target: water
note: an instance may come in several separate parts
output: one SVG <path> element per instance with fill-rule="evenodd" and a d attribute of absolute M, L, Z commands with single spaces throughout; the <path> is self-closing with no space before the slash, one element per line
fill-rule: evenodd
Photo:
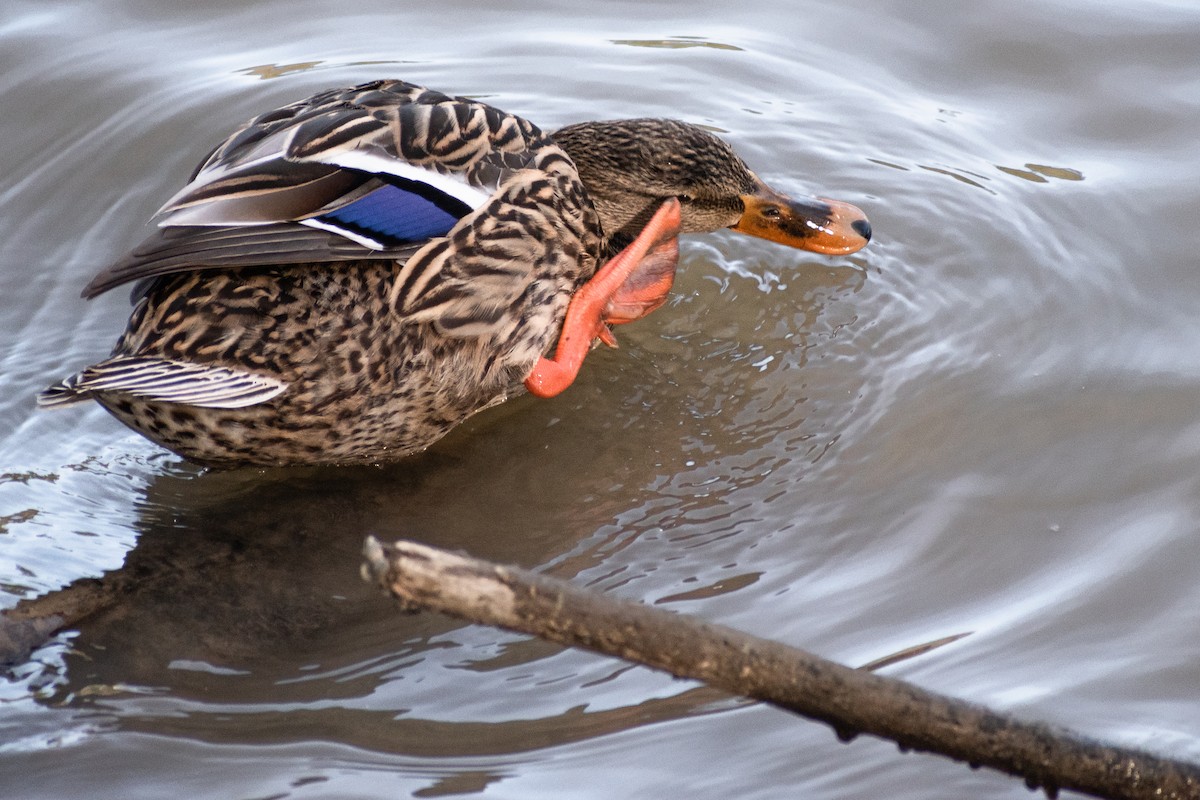
<path fill-rule="evenodd" d="M 942 692 L 1176 757 L 1200 759 L 1197 519 L 1200 506 L 1200 272 L 1197 265 L 1200 10 L 1166 2 L 925 4 L 918 13 L 880 0 L 779 5 L 615 3 L 592 6 L 359 3 L 344 13 L 317 2 L 194 2 L 186 11 L 134 0 L 9 2 L 0 24 L 0 302 L 0 597 L 6 605 L 123 566 L 137 587 L 116 606 L 57 638 L 0 685 L 0 797 L 396 797 L 1029 797 L 1021 783 L 863 738 L 844 746 L 824 727 L 624 664 L 429 615 L 404 616 L 356 576 L 362 537 L 413 537 L 767 635 L 853 665 L 954 632 L 971 636 L 886 671 Z M 719 128 L 767 181 L 788 192 L 817 191 L 864 207 L 877 237 L 862 254 L 829 261 L 727 233 L 689 240 L 672 301 L 654 316 L 621 330 L 622 350 L 594 353 L 575 387 L 555 401 L 519 400 L 477 418 L 425 455 L 385 469 L 202 472 L 127 432 L 97 408 L 36 413 L 32 397 L 42 386 L 106 354 L 128 314 L 121 290 L 85 304 L 77 293 L 92 274 L 140 239 L 145 221 L 215 141 L 249 116 L 317 90 L 392 76 L 487 100 L 549 128 L 579 119 L 668 114 Z"/>

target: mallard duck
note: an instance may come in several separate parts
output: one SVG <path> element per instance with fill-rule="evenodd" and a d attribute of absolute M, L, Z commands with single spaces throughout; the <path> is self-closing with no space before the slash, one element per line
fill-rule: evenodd
<path fill-rule="evenodd" d="M 663 302 L 675 273 L 678 234 L 729 228 L 816 252 L 845 255 L 865 246 L 871 234 L 865 215 L 852 205 L 826 200 L 794 201 L 768 188 L 723 141 L 697 126 L 662 118 L 580 123 L 546 134 L 530 122 L 477 101 L 449 96 L 401 81 L 379 81 L 322 93 L 252 119 L 219 144 L 157 214 L 158 230 L 124 258 L 95 277 L 82 292 L 86 299 L 134 281 L 132 316 L 110 357 L 41 392 L 39 405 L 56 406 L 91 398 L 137 432 L 192 461 L 213 466 L 370 463 L 394 460 L 427 447 L 465 419 L 526 389 L 544 397 L 568 387 L 594 340 L 616 344 L 609 326 L 644 316 Z"/>

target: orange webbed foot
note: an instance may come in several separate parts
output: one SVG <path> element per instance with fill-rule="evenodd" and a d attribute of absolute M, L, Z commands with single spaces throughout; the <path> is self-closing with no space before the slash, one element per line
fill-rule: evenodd
<path fill-rule="evenodd" d="M 576 377 L 593 339 L 597 338 L 613 347 L 617 342 L 604 323 L 628 322 L 646 315 L 662 304 L 673 280 L 677 253 L 677 238 L 680 224 L 680 205 L 678 199 L 672 198 L 664 202 L 635 240 L 601 268 L 572 296 L 553 360 L 541 357 L 525 381 L 526 388 L 534 395 L 545 398 L 554 396 L 566 389 Z"/>
<path fill-rule="evenodd" d="M 629 323 L 646 316 L 664 304 L 672 287 L 678 260 L 678 239 L 673 237 L 651 249 L 638 263 L 634 270 L 613 295 L 606 307 L 603 317 L 605 323 L 613 325 Z"/>

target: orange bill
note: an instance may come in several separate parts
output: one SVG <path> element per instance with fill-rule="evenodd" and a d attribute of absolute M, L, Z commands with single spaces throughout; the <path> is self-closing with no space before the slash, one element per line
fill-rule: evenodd
<path fill-rule="evenodd" d="M 858 251 L 870 241 L 871 227 L 864 213 L 855 206 L 844 202 L 822 198 L 805 198 L 796 200 L 779 193 L 760 182 L 757 191 L 741 196 L 745 209 L 740 220 L 731 229 L 801 249 L 828 255 L 845 255 Z"/>

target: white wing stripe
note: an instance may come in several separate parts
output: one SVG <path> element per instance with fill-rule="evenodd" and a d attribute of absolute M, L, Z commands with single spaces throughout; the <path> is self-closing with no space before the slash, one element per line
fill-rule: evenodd
<path fill-rule="evenodd" d="M 333 224 L 327 223 L 315 218 L 300 220 L 300 224 L 334 233 L 373 250 L 381 250 L 386 248 L 385 244 L 358 233 Z"/>
<path fill-rule="evenodd" d="M 327 153 L 316 161 L 376 174 L 388 174 L 426 184 L 463 202 L 473 209 L 478 209 L 489 199 L 490 193 L 468 183 L 464 173 L 444 174 L 399 160 L 382 152 L 377 153 L 361 149 Z"/>

